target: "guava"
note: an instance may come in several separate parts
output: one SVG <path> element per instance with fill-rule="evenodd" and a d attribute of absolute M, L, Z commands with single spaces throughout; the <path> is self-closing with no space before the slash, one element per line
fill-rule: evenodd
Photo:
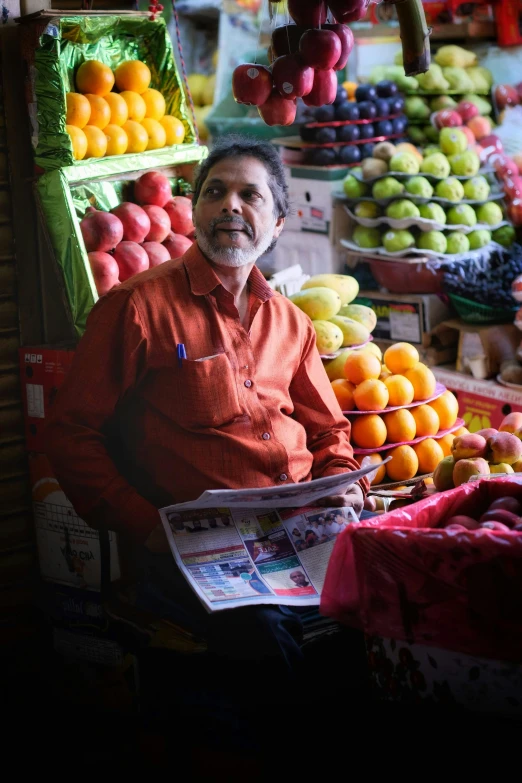
<path fill-rule="evenodd" d="M 362 218 L 366 218 L 373 219 L 379 217 L 381 214 L 381 210 L 378 204 L 373 202 L 365 201 L 361 201 L 355 206 L 354 213 L 357 217 Z"/>
<path fill-rule="evenodd" d="M 447 254 L 460 254 L 468 252 L 470 248 L 470 244 L 467 236 L 460 232 L 453 232 L 447 235 Z"/>
<path fill-rule="evenodd" d="M 514 228 L 510 225 L 504 226 L 494 231 L 492 237 L 494 241 L 501 245 L 505 247 L 510 247 L 514 242 L 516 238 L 516 233 Z"/>
<path fill-rule="evenodd" d="M 353 242 L 359 246 L 359 247 L 369 249 L 379 247 L 381 246 L 381 239 L 379 230 L 376 228 L 370 228 L 359 225 L 354 228 L 352 238 Z"/>
<path fill-rule="evenodd" d="M 349 198 L 353 199 L 360 198 L 367 194 L 368 190 L 368 186 L 358 180 L 351 174 L 344 179 L 343 184 L 343 188 L 345 195 Z"/>
<path fill-rule="evenodd" d="M 477 154 L 471 150 L 467 150 L 467 151 L 454 155 L 449 158 L 452 173 L 458 176 L 468 176 L 472 177 L 476 175 L 480 168 L 480 160 Z"/>
<path fill-rule="evenodd" d="M 378 181 L 373 185 L 372 194 L 375 199 L 385 199 L 400 195 L 404 190 L 404 185 L 396 179 L 392 177 L 386 177 Z"/>
<path fill-rule="evenodd" d="M 433 188 L 430 182 L 425 177 L 419 176 L 414 176 L 405 183 L 405 188 L 408 193 L 414 195 L 425 198 L 430 198 L 433 194 Z"/>
<path fill-rule="evenodd" d="M 478 222 L 493 226 L 499 224 L 503 219 L 503 215 L 501 207 L 496 202 L 489 202 L 479 206 L 477 213 Z"/>
<path fill-rule="evenodd" d="M 417 248 L 425 250 L 431 250 L 441 254 L 445 254 L 447 249 L 447 241 L 445 235 L 440 231 L 435 231 L 435 230 L 419 234 L 420 235 L 417 242 Z"/>
<path fill-rule="evenodd" d="M 449 224 L 456 225 L 462 225 L 472 227 L 477 223 L 477 216 L 474 209 L 469 204 L 463 204 L 451 208 L 447 214 L 447 220 Z"/>
<path fill-rule="evenodd" d="M 490 186 L 486 178 L 480 175 L 467 180 L 464 184 L 464 194 L 467 199 L 472 200 L 484 201 L 488 198 L 490 191 Z"/>
<path fill-rule="evenodd" d="M 383 245 L 388 252 L 397 252 L 405 250 L 415 245 L 415 239 L 411 232 L 407 230 L 399 230 L 393 231 L 393 230 L 385 233 L 383 237 Z"/>
<path fill-rule="evenodd" d="M 447 155 L 454 155 L 466 151 L 468 144 L 467 135 L 457 128 L 452 128 L 444 127 L 440 132 L 439 143 L 443 153 Z"/>
<path fill-rule="evenodd" d="M 449 178 L 438 183 L 435 189 L 436 194 L 439 198 L 443 198 L 454 203 L 458 203 L 464 198 L 464 188 L 461 182 L 457 179 L 453 177 L 449 177 Z"/>
<path fill-rule="evenodd" d="M 431 203 L 420 205 L 419 210 L 422 218 L 434 221 L 442 225 L 446 225 L 446 214 L 443 208 L 437 203 L 431 202 Z"/>
<path fill-rule="evenodd" d="M 491 241 L 491 232 L 487 230 L 477 230 L 467 234 L 471 251 L 482 248 L 488 245 Z"/>
<path fill-rule="evenodd" d="M 429 174 L 441 178 L 445 178 L 449 176 L 451 169 L 447 158 L 441 153 L 437 153 L 424 158 L 424 159 L 421 165 L 421 172 Z"/>
<path fill-rule="evenodd" d="M 391 203 L 386 210 L 387 217 L 394 219 L 415 218 L 419 217 L 420 213 L 418 207 L 412 202 L 406 199 L 400 199 Z"/>
<path fill-rule="evenodd" d="M 406 115 L 409 119 L 427 119 L 430 115 L 430 110 L 426 100 L 419 96 L 406 97 L 404 110 Z"/>
<path fill-rule="evenodd" d="M 417 174 L 419 171 L 419 159 L 409 152 L 398 152 L 389 160 L 389 168 L 390 172 L 400 172 L 410 174 Z"/>

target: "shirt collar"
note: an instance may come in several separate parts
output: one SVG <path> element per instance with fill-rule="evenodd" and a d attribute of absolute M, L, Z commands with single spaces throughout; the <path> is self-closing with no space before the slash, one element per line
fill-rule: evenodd
<path fill-rule="evenodd" d="M 206 295 L 214 291 L 217 287 L 222 285 L 219 278 L 199 248 L 195 241 L 192 246 L 184 255 L 182 260 L 189 279 L 191 291 L 194 295 Z M 254 265 L 249 276 L 250 292 L 261 301 L 265 302 L 274 295 L 274 291 L 268 284 L 259 269 Z"/>

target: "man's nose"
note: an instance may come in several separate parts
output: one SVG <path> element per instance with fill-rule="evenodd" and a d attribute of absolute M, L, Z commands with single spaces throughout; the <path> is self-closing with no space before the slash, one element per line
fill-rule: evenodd
<path fill-rule="evenodd" d="M 238 194 L 234 192 L 228 192 L 225 196 L 222 203 L 222 212 L 227 213 L 229 212 L 239 214 L 241 211 L 241 200 Z"/>

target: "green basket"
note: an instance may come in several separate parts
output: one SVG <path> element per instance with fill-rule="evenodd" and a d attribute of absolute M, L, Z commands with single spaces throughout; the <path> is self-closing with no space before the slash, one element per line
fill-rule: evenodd
<path fill-rule="evenodd" d="M 517 307 L 510 308 L 496 308 L 475 302 L 454 294 L 450 293 L 449 298 L 459 316 L 464 322 L 476 324 L 495 323 L 504 323 L 513 322 Z"/>

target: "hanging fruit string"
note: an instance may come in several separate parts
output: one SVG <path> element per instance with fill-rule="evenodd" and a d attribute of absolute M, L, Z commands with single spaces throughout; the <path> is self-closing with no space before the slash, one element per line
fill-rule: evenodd
<path fill-rule="evenodd" d="M 157 14 L 161 14 L 165 7 L 159 3 L 158 0 L 150 0 L 149 4 L 148 9 L 150 13 L 149 20 L 151 21 L 155 21 Z"/>
<path fill-rule="evenodd" d="M 185 87 L 186 94 L 188 98 L 195 133 L 196 141 L 199 145 L 200 140 L 194 105 L 188 82 L 185 61 L 183 55 L 178 13 L 175 4 L 175 0 L 171 0 L 172 4 L 172 8 L 175 25 L 178 50 L 182 73 L 183 80 Z"/>
<path fill-rule="evenodd" d="M 427 71 L 430 64 L 430 46 L 429 37 L 432 29 L 427 27 L 425 15 L 421 0 L 383 0 L 386 5 L 395 5 L 399 23 L 403 54 L 403 62 L 406 76 L 413 76 Z"/>

